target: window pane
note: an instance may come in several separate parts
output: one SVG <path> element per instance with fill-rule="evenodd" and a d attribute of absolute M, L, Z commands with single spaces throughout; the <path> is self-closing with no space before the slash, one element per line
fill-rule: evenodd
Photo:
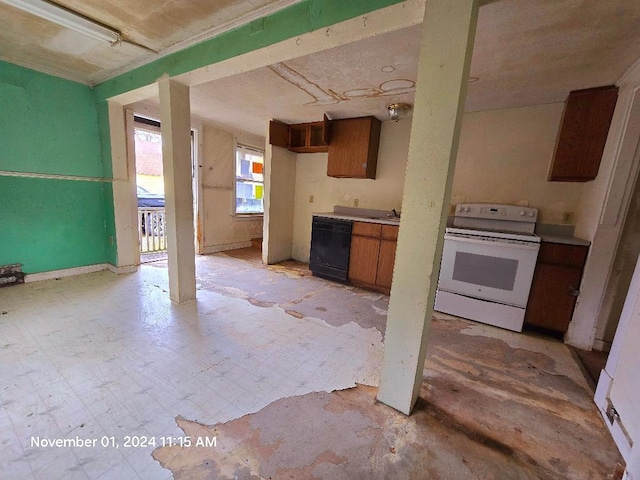
<path fill-rule="evenodd" d="M 236 213 L 263 213 L 263 186 L 261 183 L 253 182 L 248 182 L 240 180 L 236 182 Z"/>
<path fill-rule="evenodd" d="M 264 157 L 263 153 L 239 145 L 236 151 L 236 160 L 235 164 L 236 172 L 236 213 L 263 213 L 264 177 Z"/>

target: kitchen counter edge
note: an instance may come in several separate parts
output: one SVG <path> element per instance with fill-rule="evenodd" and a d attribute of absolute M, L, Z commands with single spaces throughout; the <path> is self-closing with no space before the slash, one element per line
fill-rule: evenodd
<path fill-rule="evenodd" d="M 579 246 L 590 246 L 591 242 L 576 237 L 570 236 L 560 235 L 538 234 L 543 242 L 572 245 Z"/>
<path fill-rule="evenodd" d="M 345 215 L 328 212 L 326 213 L 315 213 L 311 214 L 315 217 L 334 218 L 334 219 L 356 221 L 360 222 L 373 223 L 398 226 L 400 221 L 394 220 L 378 219 L 363 217 Z"/>

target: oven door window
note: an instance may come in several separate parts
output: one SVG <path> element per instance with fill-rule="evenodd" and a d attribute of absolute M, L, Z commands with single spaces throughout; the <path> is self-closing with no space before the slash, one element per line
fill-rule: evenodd
<path fill-rule="evenodd" d="M 509 291 L 513 291 L 516 279 L 518 268 L 518 260 L 458 251 L 456 251 L 452 275 L 453 280 L 476 285 Z"/>
<path fill-rule="evenodd" d="M 536 262 L 538 246 L 516 245 L 490 241 L 484 241 L 446 236 L 443 251 L 438 288 L 443 291 L 524 308 L 526 307 Z"/>

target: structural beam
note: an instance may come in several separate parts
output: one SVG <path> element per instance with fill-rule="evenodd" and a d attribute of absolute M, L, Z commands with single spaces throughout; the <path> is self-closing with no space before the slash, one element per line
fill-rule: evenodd
<path fill-rule="evenodd" d="M 478 13 L 478 0 L 448 0 L 444 1 L 427 1 L 423 25 L 415 101 L 402 206 L 402 212 L 385 339 L 385 349 L 378 398 L 382 402 L 406 414 L 410 414 L 419 394 L 442 250 L 444 230 L 449 209 L 452 182 Z"/>
<path fill-rule="evenodd" d="M 195 257 L 194 234 L 192 176 L 189 87 L 169 79 L 162 79 L 159 83 L 161 125 L 165 198 L 167 242 L 170 299 L 181 304 L 195 298 L 196 293 L 195 282 Z"/>
<path fill-rule="evenodd" d="M 263 247 L 262 251 L 263 263 L 267 265 L 290 259 L 292 254 L 294 211 L 296 168 L 296 162 L 297 154 L 286 149 L 271 145 L 268 136 L 265 144 L 264 169 L 265 173 L 264 181 Z M 269 129 L 267 124 L 267 136 Z"/>
<path fill-rule="evenodd" d="M 135 155 L 133 142 L 127 140 L 133 138 L 133 112 L 114 102 L 109 102 L 108 106 L 113 178 L 112 188 L 113 194 L 117 260 L 112 270 L 118 273 L 130 273 L 136 271 L 139 260 L 139 250 L 137 216 Z"/>

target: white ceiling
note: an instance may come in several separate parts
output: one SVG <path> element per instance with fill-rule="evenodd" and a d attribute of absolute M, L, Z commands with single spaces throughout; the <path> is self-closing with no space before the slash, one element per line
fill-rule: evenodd
<path fill-rule="evenodd" d="M 93 39 L 8 5 L 0 1 L 0 59 L 87 84 L 94 85 L 141 64 L 157 59 L 159 53 L 165 54 L 216 34 L 299 1 L 293 0 L 183 0 L 55 0 L 54 3 L 120 32 L 124 41 L 114 46 Z"/>
<path fill-rule="evenodd" d="M 470 75 L 479 79 L 469 85 L 465 111 L 473 111 L 562 102 L 571 90 L 613 84 L 640 58 L 640 2 L 636 0 L 498 0 L 481 7 Z M 420 25 L 364 40 L 276 65 L 192 88 L 192 112 L 201 118 L 263 136 L 267 119 L 274 118 L 291 123 L 321 120 L 324 112 L 332 118 L 372 115 L 387 120 L 386 105 L 393 101 L 413 103 L 420 35 Z M 383 71 L 383 67 L 394 67 L 392 72 Z"/>
<path fill-rule="evenodd" d="M 474 111 L 563 101 L 571 90 L 615 83 L 640 56 L 640 0 L 482 0 L 471 72 L 479 81 L 469 84 L 466 111 Z M 208 84 L 192 88 L 192 112 L 204 119 L 261 135 L 269 118 L 277 118 L 289 122 L 316 121 L 326 112 L 333 118 L 373 115 L 386 120 L 385 105 L 393 100 L 413 103 L 413 83 L 416 79 L 420 27 L 413 27 L 339 47 Z M 109 0 L 55 0 L 63 5 L 121 31 L 127 42 L 117 46 L 104 45 L 0 3 L 0 58 L 65 77 L 92 84 L 157 57 L 137 44 L 154 50 L 166 52 L 230 26 L 239 24 L 298 0 L 193 0 L 186 9 L 183 0 Z M 383 67 L 393 67 L 393 71 L 382 71 Z"/>

